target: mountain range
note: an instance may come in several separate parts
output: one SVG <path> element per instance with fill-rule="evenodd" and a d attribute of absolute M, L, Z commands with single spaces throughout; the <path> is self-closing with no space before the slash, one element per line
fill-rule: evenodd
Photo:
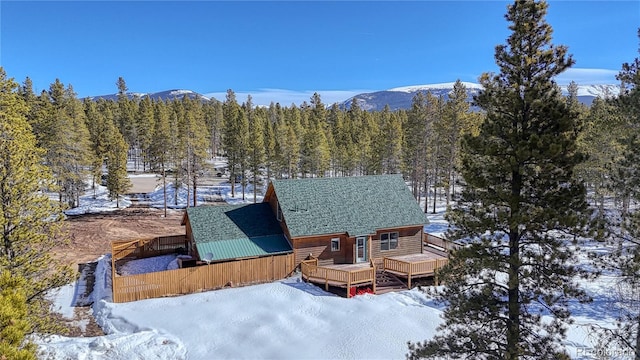
<path fill-rule="evenodd" d="M 369 111 L 378 111 L 383 110 L 386 105 L 389 105 L 390 110 L 407 109 L 411 108 L 413 98 L 419 92 L 425 93 L 430 92 L 437 97 L 441 96 L 446 100 L 453 90 L 454 83 L 445 83 L 399 87 L 377 92 L 359 94 L 341 103 L 341 107 L 349 108 L 355 98 L 361 109 Z M 618 95 L 619 91 L 619 85 L 578 85 L 578 101 L 589 106 L 596 97 L 604 98 Z M 483 88 L 479 83 L 463 82 L 467 92 L 468 101 L 472 101 L 473 97 Z M 560 87 L 564 95 L 568 95 L 567 86 Z"/>
<path fill-rule="evenodd" d="M 442 96 L 446 100 L 453 89 L 454 82 L 446 83 L 406 86 L 386 90 L 359 94 L 338 103 L 343 108 L 348 109 L 355 99 L 361 109 L 369 111 L 382 111 L 387 104 L 392 110 L 405 109 L 410 109 L 414 96 L 419 92 L 425 93 L 429 92 L 438 97 Z M 599 85 L 578 85 L 578 100 L 589 106 L 596 97 L 604 98 L 619 95 L 619 85 Z M 148 96 L 154 100 L 167 100 L 180 99 L 185 96 L 193 99 L 212 100 L 216 101 L 221 100 L 202 95 L 194 91 L 174 89 L 155 93 L 127 93 L 130 99 Z M 466 88 L 469 102 L 483 88 L 479 83 L 462 82 Z M 107 100 L 117 100 L 117 94 L 111 94 L 91 97 L 94 101 L 101 97 Z M 561 86 L 564 95 L 568 95 L 567 86 Z M 274 102 L 279 101 L 274 98 Z"/>
<path fill-rule="evenodd" d="M 174 89 L 159 92 L 149 93 L 143 93 L 129 92 L 125 94 L 131 99 L 138 98 L 142 98 L 147 96 L 154 100 L 170 100 L 181 99 L 186 96 L 191 99 L 201 99 L 207 101 L 211 100 L 210 98 L 202 95 L 196 92 L 189 90 Z M 101 98 L 107 100 L 111 100 L 116 101 L 118 97 L 118 94 L 109 94 L 107 95 L 91 96 L 90 98 L 93 100 L 97 100 Z"/>

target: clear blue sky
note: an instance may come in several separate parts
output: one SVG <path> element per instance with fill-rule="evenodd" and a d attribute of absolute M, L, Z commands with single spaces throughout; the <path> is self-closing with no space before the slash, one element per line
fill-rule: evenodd
<path fill-rule="evenodd" d="M 220 94 L 231 88 L 241 96 L 249 92 L 264 102 L 267 97 L 287 105 L 297 97 L 307 99 L 316 90 L 326 103 L 346 99 L 354 93 L 381 90 L 402 86 L 461 80 L 475 82 L 481 73 L 496 70 L 493 56 L 495 45 L 504 43 L 509 33 L 504 15 L 508 1 L 378 1 L 336 2 L 320 1 L 250 2 L 194 1 L 180 2 L 158 1 L 43 1 L 0 1 L 0 62 L 9 76 L 21 83 L 29 75 L 37 92 L 47 88 L 58 77 L 64 84 L 72 84 L 79 97 L 116 93 L 116 79 L 121 75 L 132 92 L 152 92 L 173 89 L 187 89 L 206 94 Z M 555 1 L 551 0 L 547 20 L 554 29 L 554 43 L 567 45 L 576 60 L 574 69 L 557 82 L 616 83 L 615 75 L 623 62 L 629 62 L 638 56 L 637 30 L 640 25 L 640 1 Z"/>

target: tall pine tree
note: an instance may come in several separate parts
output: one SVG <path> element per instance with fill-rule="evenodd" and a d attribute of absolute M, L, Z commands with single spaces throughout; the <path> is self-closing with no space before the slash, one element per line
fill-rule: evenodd
<path fill-rule="evenodd" d="M 574 254 L 568 245 L 583 228 L 589 215 L 583 185 L 574 182 L 573 169 L 582 159 L 576 151 L 576 114 L 570 111 L 552 79 L 574 64 L 565 47 L 551 45 L 552 27 L 545 22 L 547 3 L 525 0 L 511 4 L 506 15 L 512 32 L 505 45 L 497 46 L 495 56 L 500 74 L 483 74 L 481 81 L 484 88 L 475 99 L 477 104 L 487 114 L 478 136 L 464 136 L 461 172 L 467 185 L 453 210 L 447 216 L 454 230 L 447 235 L 454 239 L 466 239 L 470 245 L 454 252 L 440 275 L 447 286 L 436 294 L 437 300 L 448 305 L 443 314 L 445 321 L 437 335 L 425 344 L 410 344 L 410 357 L 460 357 L 478 359 L 556 359 L 568 357 L 560 346 L 570 314 L 567 303 L 572 299 L 589 300 L 574 282 L 578 271 L 572 264 Z"/>
<path fill-rule="evenodd" d="M 37 331 L 43 333 L 53 326 L 49 316 L 50 305 L 44 297 L 47 292 L 68 283 L 71 279 L 71 269 L 52 257 L 50 252 L 64 240 L 63 221 L 64 217 L 59 203 L 51 200 L 43 191 L 53 185 L 52 173 L 43 163 L 44 151 L 36 146 L 36 139 L 26 119 L 27 108 L 22 99 L 15 91 L 17 84 L 11 79 L 7 79 L 4 71 L 0 66 L 0 226 L 1 232 L 0 250 L 0 354 L 11 357 L 12 353 L 4 349 L 13 348 L 28 349 L 22 335 Z"/>

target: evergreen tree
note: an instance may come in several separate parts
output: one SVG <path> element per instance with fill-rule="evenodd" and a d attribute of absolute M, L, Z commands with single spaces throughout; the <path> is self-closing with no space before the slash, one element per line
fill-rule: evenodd
<path fill-rule="evenodd" d="M 218 101 L 212 100 L 205 103 L 203 109 L 205 123 L 209 131 L 210 147 L 209 151 L 212 157 L 218 156 L 221 145 L 221 129 L 223 121 L 223 112 L 222 103 Z"/>
<path fill-rule="evenodd" d="M 275 104 L 272 101 L 267 111 L 267 117 L 263 124 L 264 126 L 265 159 L 265 163 L 267 172 L 267 184 L 271 179 L 272 170 L 277 160 L 278 154 L 276 153 L 277 143 L 275 132 L 275 127 L 281 112 Z"/>
<path fill-rule="evenodd" d="M 62 227 L 64 217 L 59 203 L 52 201 L 42 190 L 54 187 L 51 172 L 42 162 L 44 151 L 36 146 L 36 140 L 26 119 L 27 108 L 21 97 L 15 91 L 18 85 L 11 79 L 7 79 L 4 70 L 0 67 L 0 225 L 3 234 L 0 243 L 0 319 L 0 349 L 4 355 L 23 348 L 28 354 L 30 347 L 24 342 L 23 333 L 46 332 L 55 326 L 48 316 L 50 307 L 44 296 L 48 291 L 68 283 L 72 278 L 70 269 L 51 257 L 51 250 L 65 241 Z M 27 354 L 18 351 L 20 357 L 33 358 Z M 23 303 L 26 302 L 26 317 Z"/>
<path fill-rule="evenodd" d="M 328 113 L 328 121 L 331 127 L 333 141 L 331 150 L 334 176 L 345 176 L 347 172 L 348 156 L 347 152 L 349 147 L 350 137 L 346 123 L 345 112 L 341 110 L 337 104 L 333 104 Z"/>
<path fill-rule="evenodd" d="M 36 109 L 32 118 L 35 134 L 38 140 L 38 145 L 46 150 L 45 157 L 46 164 L 50 167 L 56 179 L 60 202 L 64 202 L 73 207 L 77 205 L 80 195 L 84 190 L 84 183 L 91 160 L 89 136 L 85 121 L 85 114 L 81 103 L 77 99 L 72 87 L 68 86 L 65 90 L 64 84 L 57 78 L 51 85 L 49 91 L 42 94 L 36 105 Z"/>
<path fill-rule="evenodd" d="M 395 174 L 400 172 L 402 161 L 402 153 L 403 133 L 401 120 L 397 112 L 391 113 L 388 104 L 383 110 L 381 114 L 381 129 L 376 144 L 378 148 L 377 152 L 380 157 L 381 168 L 383 173 L 391 174 Z"/>
<path fill-rule="evenodd" d="M 137 132 L 139 139 L 139 145 L 142 157 L 143 171 L 146 171 L 146 166 L 149 161 L 149 156 L 150 148 L 152 144 L 153 132 L 155 124 L 154 110 L 152 102 L 149 96 L 145 96 L 140 102 L 138 108 L 136 124 L 137 126 Z"/>
<path fill-rule="evenodd" d="M 257 201 L 258 181 L 261 174 L 260 168 L 262 167 L 265 161 L 265 143 L 264 134 L 266 118 L 267 115 L 265 109 L 254 109 L 251 118 L 249 118 L 248 153 L 248 167 L 252 174 L 253 198 L 254 203 Z"/>
<path fill-rule="evenodd" d="M 325 108 L 318 93 L 314 93 L 311 99 L 312 106 L 305 109 L 303 118 L 305 121 L 303 139 L 301 146 L 301 170 L 304 177 L 307 172 L 314 176 L 323 176 L 329 170 L 330 162 L 330 151 L 327 137 L 326 112 Z"/>
<path fill-rule="evenodd" d="M 442 145 L 445 159 L 445 175 L 443 178 L 443 184 L 446 194 L 446 205 L 449 206 L 452 194 L 456 190 L 453 186 L 455 182 L 456 173 L 459 166 L 459 153 L 461 137 L 466 133 L 469 133 L 471 127 L 470 120 L 473 118 L 468 114 L 470 106 L 467 101 L 467 97 L 466 88 L 459 79 L 454 84 L 453 90 L 445 106 L 444 115 L 440 122 L 441 134 L 438 138 Z"/>
<path fill-rule="evenodd" d="M 560 346 L 570 314 L 567 304 L 570 299 L 589 300 L 574 282 L 578 269 L 570 264 L 576 258 L 568 244 L 585 226 L 589 216 L 584 187 L 573 179 L 573 168 L 582 158 L 576 151 L 576 117 L 567 106 L 553 78 L 574 64 L 565 47 L 551 45 L 551 26 L 544 21 L 547 3 L 525 0 L 510 5 L 506 16 L 512 31 L 506 44 L 496 47 L 496 60 L 500 74 L 484 74 L 481 78 L 483 89 L 474 100 L 487 114 L 478 136 L 465 136 L 463 141 L 461 173 L 467 185 L 453 210 L 447 216 L 454 230 L 448 236 L 454 239 L 466 239 L 470 244 L 452 253 L 449 264 L 439 273 L 447 287 L 436 294 L 437 300 L 448 305 L 443 314 L 445 322 L 440 328 L 441 332 L 424 344 L 410 344 L 410 357 L 462 357 L 478 359 L 550 359 L 569 358 Z M 542 314 L 549 314 L 549 319 L 542 319 Z"/>
<path fill-rule="evenodd" d="M 135 101 L 129 98 L 127 85 L 123 77 L 119 77 L 116 83 L 118 89 L 117 102 L 117 110 L 114 114 L 119 132 L 121 133 L 124 138 L 125 142 L 129 144 L 130 148 L 129 150 L 131 158 L 134 162 L 134 166 L 137 171 L 139 163 L 139 142 L 137 118 L 137 105 Z"/>
<path fill-rule="evenodd" d="M 164 216 L 167 217 L 167 191 L 166 174 L 167 166 L 170 160 L 172 138 L 168 112 L 165 103 L 159 101 L 154 103 L 154 124 L 153 137 L 150 148 L 150 155 L 151 167 L 154 169 L 159 170 L 162 175 L 163 193 L 163 200 Z"/>
<path fill-rule="evenodd" d="M 115 127 L 109 127 L 109 149 L 106 155 L 107 178 L 106 180 L 110 198 L 116 200 L 116 207 L 119 207 L 119 198 L 131 187 L 131 183 L 127 173 L 127 151 L 129 148 L 122 135 Z"/>
<path fill-rule="evenodd" d="M 612 268 L 621 274 L 621 278 L 615 286 L 616 300 L 611 306 L 618 312 L 615 328 L 598 328 L 602 335 L 603 344 L 615 344 L 624 350 L 634 354 L 634 359 L 640 359 L 640 299 L 638 295 L 640 291 L 640 208 L 629 206 L 632 200 L 640 205 L 640 155 L 638 151 L 640 147 L 640 57 L 636 57 L 632 62 L 623 64 L 622 69 L 617 77 L 621 82 L 622 91 L 619 97 L 611 102 L 618 110 L 622 130 L 619 143 L 622 149 L 622 156 L 617 159 L 612 170 L 611 175 L 617 194 L 624 199 L 620 211 L 622 215 L 622 223 L 613 240 L 617 241 L 616 249 L 609 258 Z M 640 40 L 640 29 L 638 29 L 638 37 Z"/>
<path fill-rule="evenodd" d="M 230 182 L 232 185 L 232 197 L 235 196 L 235 189 L 236 175 L 240 174 L 241 180 L 245 177 L 244 171 L 246 166 L 246 153 L 248 138 L 248 121 L 245 113 L 237 102 L 234 91 L 230 89 L 227 92 L 226 99 L 223 105 L 223 113 L 224 117 L 223 124 L 223 133 L 222 144 L 227 156 L 228 162 L 228 168 L 230 172 Z"/>
<path fill-rule="evenodd" d="M 197 206 L 197 190 L 198 180 L 205 172 L 207 166 L 206 161 L 208 157 L 207 149 L 209 145 L 207 128 L 204 119 L 202 109 L 202 102 L 197 99 L 190 99 L 185 95 L 181 102 L 181 107 L 183 111 L 182 122 L 180 125 L 182 144 L 185 157 L 184 174 L 186 175 L 185 180 L 188 185 L 187 202 L 187 206 L 190 206 L 191 191 L 189 191 L 189 185 L 192 190 L 193 206 Z"/>

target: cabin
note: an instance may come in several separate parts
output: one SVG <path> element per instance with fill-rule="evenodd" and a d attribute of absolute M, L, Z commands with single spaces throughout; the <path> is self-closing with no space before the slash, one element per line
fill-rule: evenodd
<path fill-rule="evenodd" d="M 281 226 L 283 232 L 292 245 L 297 266 L 308 257 L 317 258 L 320 265 L 369 263 L 373 259 L 380 259 L 386 257 L 422 253 L 423 229 L 427 222 L 425 214 L 421 210 L 400 175 L 379 175 L 373 176 L 299 179 L 293 180 L 274 180 L 269 184 L 264 201 L 268 203 Z"/>
<path fill-rule="evenodd" d="M 425 249 L 424 226 L 428 221 L 400 175 L 376 175 L 369 176 L 272 180 L 267 189 L 263 203 L 244 205 L 206 206 L 187 209 L 183 220 L 189 245 L 187 251 L 199 262 L 220 262 L 286 255 L 293 259 L 291 267 L 301 270 L 303 279 L 329 286 L 345 288 L 349 297 L 353 288 L 367 286 L 373 293 L 380 282 L 388 282 L 390 277 L 406 279 L 406 286 L 411 287 L 411 277 L 434 276 L 437 268 L 445 264 L 447 260 L 445 253 Z"/>
<path fill-rule="evenodd" d="M 182 222 L 186 235 L 149 239 L 137 239 L 112 243 L 112 285 L 114 302 L 123 302 L 273 281 L 290 276 L 296 270 L 300 271 L 302 279 L 324 286 L 326 290 L 344 294 L 348 297 L 361 292 L 379 293 L 412 287 L 416 278 L 424 278 L 437 283 L 437 270 L 448 262 L 447 250 L 458 246 L 423 232 L 427 219 L 400 175 L 376 175 L 371 176 L 274 180 L 269 183 L 263 203 L 251 204 L 190 207 L 185 212 Z M 144 258 L 169 253 L 181 254 L 177 257 L 178 269 L 124 276 L 117 273 L 118 264 L 134 258 Z"/>

